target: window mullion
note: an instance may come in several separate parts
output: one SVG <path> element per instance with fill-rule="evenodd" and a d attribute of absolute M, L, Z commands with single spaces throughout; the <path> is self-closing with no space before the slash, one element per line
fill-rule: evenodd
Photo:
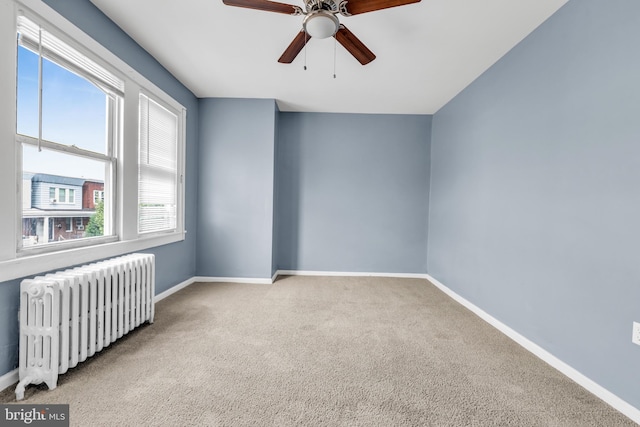
<path fill-rule="evenodd" d="M 113 159 L 109 167 L 106 171 L 103 192 L 109 195 L 108 200 L 102 199 L 104 210 L 103 212 L 105 233 L 113 234 L 121 236 L 121 230 L 118 229 L 118 211 L 121 207 L 118 198 L 118 193 L 117 186 L 119 169 L 117 159 L 119 151 L 117 149 L 119 141 L 119 127 L 121 123 L 119 111 L 120 102 L 112 95 L 107 95 L 106 100 L 107 119 L 110 124 L 106 130 L 106 152 L 109 157 Z"/>
<path fill-rule="evenodd" d="M 122 240 L 135 240 L 138 236 L 137 224 L 138 200 L 138 117 L 139 110 L 138 95 L 141 86 L 128 79 L 125 83 L 125 95 L 123 103 L 123 114 L 124 120 L 122 126 L 123 133 L 121 143 L 114 147 L 119 150 L 118 155 L 118 177 L 117 186 L 119 197 L 118 221 Z"/>

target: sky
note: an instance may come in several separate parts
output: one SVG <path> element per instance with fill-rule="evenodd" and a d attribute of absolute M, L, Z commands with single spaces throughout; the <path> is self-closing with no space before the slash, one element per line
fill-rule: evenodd
<path fill-rule="evenodd" d="M 106 113 L 107 97 L 105 93 L 86 80 L 48 60 L 43 59 L 42 134 L 43 139 L 102 153 L 105 153 L 106 129 Z M 23 172 L 44 173 L 91 179 L 105 180 L 104 163 L 75 156 L 57 153 L 44 149 L 40 152 L 35 148 L 25 145 L 23 152 Z M 17 114 L 17 133 L 38 138 L 38 55 L 19 45 L 18 50 L 18 91 Z"/>

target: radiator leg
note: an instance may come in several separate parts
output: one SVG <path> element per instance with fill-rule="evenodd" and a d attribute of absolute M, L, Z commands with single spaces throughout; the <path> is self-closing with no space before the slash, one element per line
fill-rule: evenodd
<path fill-rule="evenodd" d="M 57 386 L 57 378 L 49 381 L 45 381 L 45 384 L 48 386 L 49 390 L 52 390 L 56 388 Z"/>
<path fill-rule="evenodd" d="M 18 383 L 15 390 L 16 396 L 16 400 L 19 401 L 23 399 L 26 385 L 31 384 L 33 380 L 37 379 L 33 376 L 27 376 Z"/>

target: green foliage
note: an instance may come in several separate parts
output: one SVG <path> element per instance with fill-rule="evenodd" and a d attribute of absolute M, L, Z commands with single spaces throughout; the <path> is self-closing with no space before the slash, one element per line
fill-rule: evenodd
<path fill-rule="evenodd" d="M 91 217 L 86 228 L 86 237 L 99 236 L 104 236 L 104 201 L 100 201 L 95 207 L 95 213 Z"/>

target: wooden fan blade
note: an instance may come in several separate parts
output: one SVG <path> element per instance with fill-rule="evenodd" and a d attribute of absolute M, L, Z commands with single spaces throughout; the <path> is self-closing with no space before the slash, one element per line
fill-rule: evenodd
<path fill-rule="evenodd" d="M 358 60 L 362 65 L 366 65 L 375 59 L 376 57 L 358 38 L 343 25 L 339 25 L 341 26 L 334 36 L 338 42 Z"/>
<path fill-rule="evenodd" d="M 347 0 L 346 9 L 349 14 L 354 15 L 389 8 L 420 2 L 422 0 Z"/>
<path fill-rule="evenodd" d="M 307 34 L 303 29 L 296 36 L 278 60 L 279 63 L 283 63 L 288 64 L 292 63 L 293 61 L 304 47 L 305 45 L 305 37 L 307 42 L 311 39 L 311 36 Z"/>
<path fill-rule="evenodd" d="M 292 5 L 276 2 L 265 0 L 223 0 L 224 5 L 254 9 L 264 11 L 288 14 L 292 15 L 296 13 L 296 8 Z"/>

